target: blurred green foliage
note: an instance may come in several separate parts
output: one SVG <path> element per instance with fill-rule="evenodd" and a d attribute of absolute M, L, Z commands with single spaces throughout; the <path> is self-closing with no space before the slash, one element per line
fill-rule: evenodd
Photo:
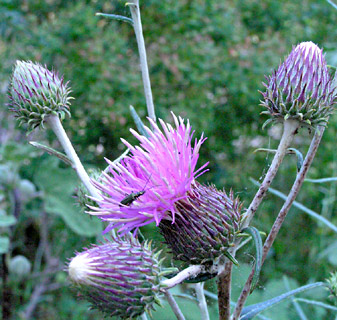
<path fill-rule="evenodd" d="M 6 110 L 6 92 L 12 67 L 17 59 L 38 61 L 59 71 L 70 83 L 75 99 L 71 108 L 72 118 L 63 122 L 81 158 L 88 167 L 105 168 L 104 156 L 110 159 L 118 157 L 124 150 L 120 137 L 133 141 L 128 129 L 134 126 L 128 107 L 132 104 L 145 121 L 146 113 L 136 42 L 132 28 L 129 24 L 103 19 L 95 16 L 96 11 L 131 16 L 123 1 L 85 0 L 70 1 L 62 0 L 3 0 L 0 4 L 0 103 L 3 107 L 0 111 L 0 218 L 10 231 L 1 233 L 1 248 L 5 248 L 7 239 L 12 238 L 8 248 L 11 257 L 23 254 L 33 265 L 33 274 L 43 271 L 48 259 L 40 256 L 42 212 L 48 216 L 50 250 L 63 265 L 74 252 L 94 241 L 100 229 L 99 222 L 86 216 L 73 205 L 72 195 L 77 182 L 76 177 L 60 164 L 28 145 L 28 139 L 59 147 L 49 130 L 35 132 L 26 138 L 24 128 L 16 128 L 14 119 Z M 277 126 L 261 131 L 261 125 L 266 119 L 258 114 L 263 110 L 258 106 L 264 78 L 298 42 L 311 40 L 325 49 L 328 64 L 337 65 L 336 26 L 337 11 L 325 1 L 229 0 L 194 0 L 168 1 L 149 0 L 141 2 L 142 18 L 157 116 L 171 122 L 170 110 L 189 119 L 198 137 L 204 132 L 208 139 L 201 149 L 200 164 L 210 160 L 210 171 L 200 179 L 215 183 L 218 187 L 233 188 L 247 205 L 257 189 L 248 181 L 249 176 L 259 180 L 273 156 L 259 153 L 253 154 L 254 149 L 261 147 L 276 148 L 280 131 Z M 264 289 L 250 303 L 260 302 L 264 294 L 269 297 L 283 290 L 282 276 L 286 275 L 299 285 L 324 279 L 337 265 L 337 248 L 336 235 L 298 210 L 292 208 L 261 274 L 261 284 Z M 68 288 L 62 269 L 58 268 L 53 278 L 55 289 L 45 293 L 33 319 L 92 319 L 99 317 L 95 312 L 88 312 L 86 302 L 78 302 Z M 298 197 L 299 201 L 337 225 L 336 182 L 322 185 L 306 183 Z M 337 176 L 336 142 L 337 118 L 334 114 L 325 134 L 316 159 L 309 173 L 310 178 Z M 280 199 L 270 195 L 256 214 L 255 226 L 261 230 L 268 231 L 282 203 Z M 25 308 L 38 281 L 32 275 L 24 288 L 21 284 L 13 284 L 12 304 L 16 306 L 13 320 Z M 284 162 L 273 187 L 287 193 L 296 175 L 296 158 L 289 156 Z M 312 135 L 302 129 L 293 146 L 305 154 Z M 144 233 L 160 246 L 160 237 L 153 226 L 145 228 Z M 267 315 L 274 319 L 297 319 L 297 313 L 283 306 L 284 318 L 273 318 L 273 312 Z M 309 314 L 328 319 L 330 315 L 318 308 L 308 307 Z M 251 259 L 244 253 L 239 260 L 247 262 Z M 215 284 L 210 280 L 208 289 L 215 292 Z M 16 216 L 17 223 L 9 221 L 7 216 Z M 28 193 L 25 201 L 14 198 Z M 234 280 L 234 291 L 240 289 L 240 284 Z M 239 278 L 246 278 L 246 271 L 241 271 Z M 194 316 L 186 319 L 195 319 L 195 311 L 187 311 Z M 330 254 L 321 254 L 328 246 Z M 212 317 L 216 317 L 216 307 L 212 309 Z M 21 202 L 19 210 L 15 201 Z"/>

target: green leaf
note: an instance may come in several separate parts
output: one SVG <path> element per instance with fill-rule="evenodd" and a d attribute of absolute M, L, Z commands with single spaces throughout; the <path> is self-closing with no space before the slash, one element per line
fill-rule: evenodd
<path fill-rule="evenodd" d="M 95 236 L 102 231 L 102 223 L 99 219 L 81 211 L 80 208 L 75 205 L 73 194 L 77 185 L 77 177 L 73 170 L 69 168 L 65 169 L 58 168 L 58 160 L 51 157 L 48 161 L 44 161 L 34 177 L 35 182 L 45 193 L 45 208 L 48 213 L 61 216 L 65 223 L 76 233 L 83 236 Z"/>
<path fill-rule="evenodd" d="M 130 105 L 130 111 L 137 128 L 140 134 L 148 138 L 149 138 L 149 136 L 144 127 L 144 125 L 141 119 L 132 105 Z"/>
<path fill-rule="evenodd" d="M 298 150 L 294 148 L 288 148 L 289 151 L 296 154 L 297 158 L 297 172 L 299 172 L 302 166 L 303 162 L 303 157 L 302 153 Z"/>
<path fill-rule="evenodd" d="M 14 225 L 17 221 L 15 217 L 14 216 L 0 215 L 0 227 L 8 227 Z"/>
<path fill-rule="evenodd" d="M 48 146 L 46 146 L 37 142 L 33 141 L 28 142 L 33 146 L 46 152 L 51 155 L 55 156 L 61 160 L 68 165 L 71 166 L 73 165 L 72 161 L 64 154 Z"/>
<path fill-rule="evenodd" d="M 258 283 L 262 265 L 262 250 L 263 252 L 262 240 L 259 231 L 254 227 L 248 227 L 242 230 L 242 231 L 247 233 L 251 235 L 255 245 L 256 254 L 255 252 L 254 275 L 252 281 L 250 293 L 252 293 L 256 287 L 257 283 Z"/>
<path fill-rule="evenodd" d="M 309 284 L 283 294 L 274 298 L 267 300 L 263 302 L 248 306 L 243 309 L 241 315 L 241 320 L 248 320 L 252 319 L 257 315 L 262 312 L 291 297 L 299 293 L 320 287 L 325 286 L 327 286 L 327 284 L 322 282 L 316 282 L 318 283 Z"/>
<path fill-rule="evenodd" d="M 134 24 L 132 19 L 121 15 L 111 14 L 100 13 L 96 13 L 96 16 L 101 16 L 105 18 L 108 18 L 114 20 L 126 22 L 132 25 Z"/>
<path fill-rule="evenodd" d="M 337 226 L 330 222 L 329 220 L 310 209 L 306 207 L 300 203 L 296 201 L 293 202 L 293 207 L 296 207 L 315 219 L 324 224 L 335 232 L 337 233 Z M 281 192 L 277 190 L 270 187 L 267 191 L 285 200 L 287 199 L 287 196 Z M 254 179 L 250 178 L 250 181 L 254 184 L 260 187 L 260 183 Z"/>
<path fill-rule="evenodd" d="M 0 254 L 4 254 L 8 252 L 9 248 L 9 238 L 7 237 L 0 237 Z"/>

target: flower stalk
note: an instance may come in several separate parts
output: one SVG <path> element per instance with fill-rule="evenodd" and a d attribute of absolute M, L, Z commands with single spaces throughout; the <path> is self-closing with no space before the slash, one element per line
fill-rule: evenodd
<path fill-rule="evenodd" d="M 168 291 L 166 291 L 165 294 L 166 298 L 172 309 L 177 319 L 178 320 L 185 320 L 185 318 L 179 307 L 172 294 Z"/>
<path fill-rule="evenodd" d="M 57 137 L 59 141 L 67 155 L 71 160 L 73 164 L 72 165 L 78 176 L 93 197 L 100 199 L 101 195 L 93 185 L 79 158 L 76 153 L 76 152 L 71 143 L 64 129 L 58 116 L 54 115 L 49 115 L 46 119 L 46 121 L 50 126 Z"/>
<path fill-rule="evenodd" d="M 191 278 L 195 277 L 204 270 L 204 266 L 200 265 L 191 265 L 191 266 L 185 269 L 180 272 L 175 276 L 173 278 L 167 279 L 161 282 L 161 284 L 167 292 L 166 288 L 167 289 L 169 289 L 179 284 L 185 280 L 189 278 Z"/>
<path fill-rule="evenodd" d="M 242 228 L 248 227 L 254 215 L 265 196 L 268 189 L 276 175 L 276 174 L 291 143 L 300 125 L 298 121 L 289 119 L 284 121 L 283 132 L 278 148 L 271 164 L 264 179 L 251 203 L 246 212 L 243 219 L 244 220 Z"/>
<path fill-rule="evenodd" d="M 233 262 L 228 260 L 225 265 L 224 269 L 219 275 L 217 280 L 218 284 L 218 300 L 219 316 L 219 320 L 229 320 L 230 318 L 230 313 L 231 291 Z"/>
<path fill-rule="evenodd" d="M 204 293 L 204 282 L 202 283 L 197 283 L 195 286 L 196 295 L 198 300 L 198 304 L 202 320 L 208 320 L 210 319 L 208 311 L 207 304 Z"/>
<path fill-rule="evenodd" d="M 134 23 L 133 24 L 137 42 L 140 59 L 140 63 L 143 82 L 146 102 L 147 106 L 148 114 L 151 119 L 155 121 L 156 119 L 154 108 L 154 106 L 151 86 L 146 52 L 141 20 L 141 17 L 139 5 L 139 0 L 131 0 L 128 4 L 130 8 L 132 19 Z"/>
<path fill-rule="evenodd" d="M 263 264 L 272 245 L 295 199 L 300 190 L 305 179 L 307 173 L 316 154 L 317 150 L 322 138 L 326 126 L 318 126 L 308 151 L 305 159 L 287 198 L 277 217 L 265 242 L 263 248 L 262 264 Z M 232 319 L 234 320 L 238 320 L 240 316 L 242 310 L 250 292 L 251 285 L 254 274 L 254 269 L 253 269 L 241 293 L 235 308 Z"/>

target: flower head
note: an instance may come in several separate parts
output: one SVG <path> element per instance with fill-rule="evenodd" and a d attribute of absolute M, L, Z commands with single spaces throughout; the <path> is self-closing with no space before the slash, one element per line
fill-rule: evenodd
<path fill-rule="evenodd" d="M 119 163 L 108 162 L 110 166 L 108 174 L 104 174 L 101 182 L 95 182 L 96 187 L 102 192 L 102 199 L 95 199 L 100 207 L 91 207 L 91 214 L 96 215 L 111 223 L 106 231 L 117 227 L 121 231 L 126 232 L 144 225 L 154 222 L 158 225 L 162 219 L 175 220 L 176 206 L 177 201 L 185 198 L 194 180 L 207 164 L 196 170 L 199 148 L 205 139 L 196 140 L 192 146 L 193 133 L 187 120 L 186 124 L 182 118 L 174 116 L 175 128 L 159 119 L 162 129 L 161 131 L 154 121 L 149 118 L 153 131 L 145 127 L 149 137 L 142 136 L 131 129 L 132 134 L 140 141 L 140 146 L 134 147 L 124 140 L 121 141 L 131 150 L 131 155 L 126 157 Z"/>
<path fill-rule="evenodd" d="M 327 64 L 321 50 L 318 46 L 311 42 L 302 42 L 294 48 L 286 59 L 272 75 L 267 78 L 268 83 L 264 84 L 267 89 L 263 94 L 264 101 L 262 103 L 268 110 L 263 112 L 273 118 L 267 121 L 282 121 L 290 118 L 300 121 L 302 125 L 313 126 L 326 123 L 333 110 L 333 106 L 337 100 L 337 91 L 332 79 L 328 71 Z"/>
<path fill-rule="evenodd" d="M 207 264 L 212 265 L 215 260 L 222 256 L 228 256 L 228 249 L 233 245 L 237 235 L 241 230 L 241 222 L 242 218 L 241 211 L 242 205 L 237 198 L 235 200 L 232 192 L 228 195 L 223 191 L 219 191 L 213 186 L 205 186 L 195 182 L 188 193 L 188 197 L 177 202 L 176 206 L 177 210 L 175 222 L 174 224 L 167 220 L 163 220 L 159 226 L 167 244 L 173 254 L 173 258 L 190 264 Z"/>
<path fill-rule="evenodd" d="M 160 287 L 161 267 L 161 263 L 158 259 L 158 254 L 153 252 L 148 244 L 141 245 L 134 237 L 128 238 L 117 238 L 100 245 L 94 245 L 90 248 L 76 255 L 70 262 L 68 266 L 68 272 L 71 282 L 79 289 L 80 295 L 91 303 L 93 308 L 97 308 L 104 313 L 111 316 L 118 316 L 122 319 L 126 319 L 136 317 L 154 308 L 155 303 L 159 304 L 158 296 Z"/>
<path fill-rule="evenodd" d="M 44 124 L 45 117 L 49 114 L 53 114 L 58 115 L 62 120 L 67 113 L 70 117 L 69 106 L 71 97 L 69 97 L 70 89 L 68 83 L 64 83 L 63 77 L 59 78 L 58 74 L 37 63 L 21 61 L 17 61 L 14 70 L 11 81 L 8 94 L 10 100 L 9 104 L 11 110 L 15 112 L 17 117 L 21 123 L 27 123 L 30 130 Z"/>

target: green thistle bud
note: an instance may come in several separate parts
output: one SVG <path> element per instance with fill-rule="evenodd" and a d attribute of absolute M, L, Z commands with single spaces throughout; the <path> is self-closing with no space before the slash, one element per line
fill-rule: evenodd
<path fill-rule="evenodd" d="M 159 304 L 158 294 L 160 289 L 161 267 L 161 261 L 158 261 L 158 253 L 154 253 L 148 243 L 141 244 L 134 238 L 117 238 L 100 245 L 94 245 L 90 248 L 76 255 L 70 262 L 68 267 L 68 271 L 71 282 L 80 289 L 80 295 L 91 303 L 93 308 L 97 308 L 107 315 L 120 317 L 122 319 L 130 319 L 138 316 L 153 309 L 155 303 Z"/>
<path fill-rule="evenodd" d="M 228 250 L 234 243 L 236 236 L 240 231 L 241 227 L 241 213 L 242 205 L 237 198 L 235 199 L 232 191 L 229 196 L 223 191 L 219 191 L 213 186 L 205 186 L 198 183 L 194 183 L 186 198 L 175 203 L 176 210 L 175 221 L 162 220 L 159 226 L 166 243 L 171 250 L 175 259 L 191 264 L 202 264 L 212 266 L 216 259 L 225 256 L 229 257 Z"/>
<path fill-rule="evenodd" d="M 18 255 L 14 257 L 9 261 L 9 266 L 8 266 L 10 273 L 16 280 L 20 281 L 24 279 L 30 274 L 31 270 L 31 264 L 29 260 L 25 257 L 21 255 Z"/>
<path fill-rule="evenodd" d="M 8 94 L 10 100 L 9 105 L 11 110 L 15 113 L 21 124 L 26 122 L 30 130 L 43 125 L 46 115 L 53 114 L 59 116 L 62 121 L 66 114 L 70 116 L 69 108 L 72 97 L 69 97 L 70 89 L 68 83 L 64 83 L 63 77 L 59 78 L 58 74 L 37 63 L 21 61 L 17 61 L 12 76 Z"/>
<path fill-rule="evenodd" d="M 325 124 L 328 120 L 329 115 L 332 113 L 334 104 L 337 102 L 337 90 L 332 78 L 328 71 L 327 64 L 321 50 L 318 46 L 311 42 L 303 42 L 296 46 L 285 60 L 273 74 L 267 78 L 268 83 L 263 85 L 268 89 L 262 94 L 264 99 L 261 104 L 268 109 L 262 113 L 269 114 L 272 118 L 265 123 L 272 121 L 283 121 L 289 119 L 294 119 L 300 121 L 301 125 L 310 127 Z"/>

